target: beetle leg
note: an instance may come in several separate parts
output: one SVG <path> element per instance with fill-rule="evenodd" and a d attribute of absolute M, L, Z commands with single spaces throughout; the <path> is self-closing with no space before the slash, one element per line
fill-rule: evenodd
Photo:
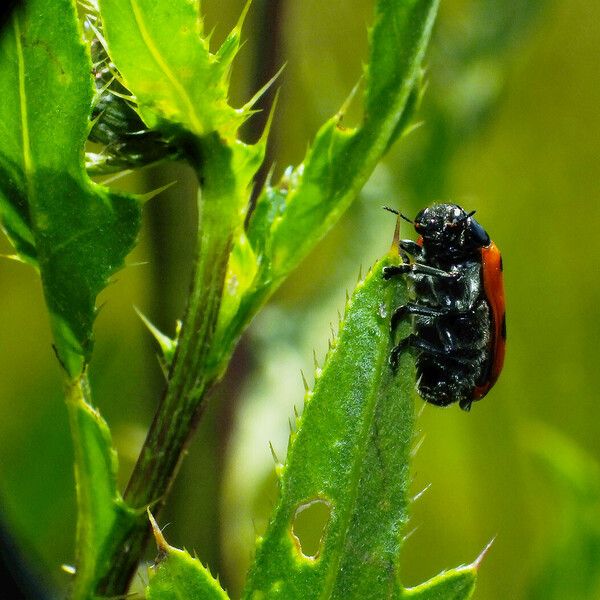
<path fill-rule="evenodd" d="M 459 405 L 461 409 L 467 412 L 469 412 L 470 411 L 473 400 L 472 398 L 463 398 L 459 401 Z"/>
<path fill-rule="evenodd" d="M 405 253 L 414 257 L 420 258 L 423 252 L 423 248 L 415 242 L 411 240 L 400 240 L 399 245 L 400 249 L 404 251 Z"/>
<path fill-rule="evenodd" d="M 388 280 L 396 276 L 405 275 L 408 271 L 411 265 L 406 263 L 399 265 L 387 266 L 383 268 L 382 274 L 384 279 Z"/>
<path fill-rule="evenodd" d="M 414 263 L 410 264 L 404 263 L 405 264 L 388 266 L 383 268 L 383 277 L 387 280 L 393 277 L 408 274 L 422 274 L 449 280 L 455 280 L 460 274 L 449 272 L 419 263 Z"/>
<path fill-rule="evenodd" d="M 410 334 L 399 342 L 391 351 L 389 359 L 389 362 L 394 372 L 397 370 L 399 358 L 400 354 L 405 350 L 411 347 L 415 347 L 416 340 L 419 339 L 414 334 Z"/>
<path fill-rule="evenodd" d="M 436 308 L 410 302 L 397 308 L 392 315 L 390 328 L 392 332 L 395 331 L 401 321 L 408 315 L 418 315 L 428 317 L 437 317 L 446 315 L 453 311 L 446 308 Z"/>
<path fill-rule="evenodd" d="M 442 356 L 446 360 L 451 360 L 462 365 L 470 365 L 471 361 L 467 358 L 462 358 L 451 353 L 443 346 L 437 346 L 420 338 L 420 337 L 413 333 L 401 340 L 391 351 L 389 361 L 391 366 L 394 371 L 397 369 L 399 357 L 402 352 L 409 348 L 413 348 L 430 355 L 437 356 Z"/>

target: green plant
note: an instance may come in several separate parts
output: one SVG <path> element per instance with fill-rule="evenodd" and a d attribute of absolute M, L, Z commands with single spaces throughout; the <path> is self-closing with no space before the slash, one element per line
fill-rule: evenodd
<path fill-rule="evenodd" d="M 264 158 L 268 127 L 257 144 L 242 143 L 237 134 L 263 90 L 238 110 L 227 103 L 231 66 L 239 48 L 243 17 L 215 53 L 211 51 L 195 1 L 161 3 L 154 0 L 104 0 L 86 7 L 88 40 L 94 63 L 83 44 L 73 2 L 32 0 L 13 15 L 1 39 L 0 86 L 5 101 L 0 107 L 0 219 L 18 259 L 35 267 L 41 276 L 58 359 L 62 366 L 74 448 L 78 507 L 77 554 L 73 598 L 124 594 L 150 534 L 147 509 L 158 515 L 177 471 L 186 444 L 204 408 L 207 393 L 223 375 L 240 335 L 265 302 L 351 203 L 383 154 L 407 129 L 421 90 L 421 66 L 437 8 L 438 0 L 378 0 L 369 61 L 364 78 L 364 117 L 356 129 L 341 126 L 345 107 L 321 127 L 302 164 L 260 189 L 253 212 L 247 215 L 254 177 Z M 386 317 L 405 289 L 384 284 L 379 271 L 392 255 L 380 262 L 355 292 L 329 356 L 312 392 L 281 477 L 282 495 L 271 526 L 259 548 L 247 583 L 246 597 L 366 597 L 469 598 L 474 585 L 475 565 L 452 571 L 409 591 L 400 587 L 397 576 L 402 524 L 406 519 L 408 459 L 412 435 L 412 366 L 408 358 L 396 381 L 386 364 L 391 342 Z M 95 174 L 177 158 L 187 160 L 199 180 L 197 256 L 186 310 L 174 340 L 153 329 L 160 345 L 167 384 L 133 474 L 122 497 L 116 486 L 116 458 L 108 427 L 93 404 L 87 371 L 92 355 L 96 298 L 136 243 L 143 203 L 151 196 L 120 194 L 92 182 L 84 167 L 84 145 L 87 138 L 107 145 L 102 152 L 88 155 L 88 171 Z M 168 546 L 155 527 L 161 559 L 148 591 L 149 598 L 225 596 L 224 592 L 197 560 Z M 317 502 L 326 512 L 323 539 L 314 554 L 305 554 L 293 531 L 299 514 Z M 96 74 L 95 101 L 90 71 Z M 89 121 L 92 100 L 95 120 Z"/>

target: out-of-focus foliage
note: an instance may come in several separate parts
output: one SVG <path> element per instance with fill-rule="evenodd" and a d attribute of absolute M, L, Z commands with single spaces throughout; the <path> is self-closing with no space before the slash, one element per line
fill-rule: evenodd
<path fill-rule="evenodd" d="M 600 463 L 576 446 L 567 438 L 548 428 L 531 426 L 531 435 L 524 440 L 525 447 L 532 453 L 534 471 L 540 471 L 545 477 L 545 485 L 552 490 L 560 515 L 546 531 L 544 548 L 540 553 L 538 568 L 526 597 L 530 600 L 559 600 L 565 598 L 589 599 L 600 597 Z"/>
<path fill-rule="evenodd" d="M 462 3 L 455 9 L 451 4 L 449 11 L 454 10 L 454 18 L 441 23 L 438 32 L 438 44 L 432 52 L 428 79 L 429 87 L 422 114 L 423 122 L 427 124 L 420 133 L 416 146 L 408 156 L 408 164 L 403 170 L 407 179 L 405 192 L 413 203 L 423 203 L 422 198 L 444 197 L 447 193 L 454 158 L 468 139 L 484 130 L 493 118 L 495 109 L 499 106 L 507 84 L 507 66 L 526 41 L 528 34 L 534 31 L 538 20 L 551 6 L 549 0 L 483 0 L 469 3 L 467 10 Z"/>
<path fill-rule="evenodd" d="M 597 56 L 600 49 L 600 5 L 584 0 L 565 3 L 546 2 L 532 21 L 508 2 L 487 3 L 493 17 L 474 21 L 483 4 L 475 0 L 446 0 L 442 5 L 426 76 L 430 84 L 420 111 L 424 124 L 393 150 L 363 192 L 362 199 L 277 296 L 235 358 L 230 375 L 217 392 L 185 462 L 167 514 L 169 541 L 194 550 L 231 591 L 239 589 L 240 565 L 248 562 L 255 535 L 275 499 L 273 464 L 267 442 L 271 439 L 278 455 L 284 456 L 292 405 L 304 393 L 299 369 L 311 372 L 313 347 L 323 356 L 329 326 L 344 303 L 345 289 L 353 287 L 361 263 L 366 267 L 390 245 L 394 222 L 378 206 L 391 203 L 410 214 L 435 199 L 455 200 L 474 210 L 503 251 L 508 301 L 509 344 L 505 370 L 493 392 L 468 415 L 425 405 L 418 424 L 425 438 L 416 457 L 414 492 L 432 483 L 431 489 L 415 503 L 402 565 L 403 581 L 415 583 L 450 565 L 472 559 L 492 536 L 498 535 L 479 574 L 476 598 L 483 600 L 525 599 L 554 547 L 549 527 L 559 532 L 566 505 L 554 484 L 534 476 L 521 440 L 532 436 L 530 417 L 551 424 L 597 460 L 600 456 L 597 380 L 600 286 L 596 274 L 600 251 L 600 178 Z M 1 488 L 6 517 L 17 536 L 63 586 L 68 579 L 57 567 L 71 558 L 74 534 L 72 496 L 63 494 L 71 485 L 71 460 L 57 368 L 54 363 L 39 283 L 22 265 L 6 261 L 0 265 L 0 355 L 3 375 L 0 379 Z M 168 197 L 150 205 L 139 248 L 116 284 L 103 293 L 93 376 L 98 400 L 111 426 L 126 477 L 162 384 L 159 365 L 153 367 L 152 342 L 130 307 L 135 304 L 166 332 L 181 313 L 192 252 L 193 190 L 183 170 L 146 171 L 149 189 L 177 180 Z M 272 132 L 277 172 L 301 159 L 316 127 L 341 105 L 366 55 L 365 23 L 370 21 L 372 1 L 356 0 L 350 17 L 346 0 L 283 2 L 281 61 L 287 61 Z M 206 21 L 217 25 L 213 38 L 220 41 L 239 15 L 241 3 L 235 0 L 204 0 Z M 479 28 L 519 32 L 474 54 L 449 52 L 449 37 L 463 45 Z M 249 34 L 240 56 L 243 65 L 233 73 L 234 96 L 244 99 L 257 83 L 241 77 L 263 43 Z M 436 103 L 453 103 L 446 126 L 459 131 L 450 147 L 437 134 Z M 464 111 L 464 117 L 485 116 L 464 130 L 458 115 L 477 96 L 494 100 L 485 111 Z M 228 491 L 220 511 L 208 500 L 220 486 L 224 461 Z M 463 87 L 456 72 L 478 63 Z M 121 180 L 123 189 L 139 189 L 140 182 Z M 444 152 L 426 151 L 433 136 Z M 219 534 L 224 538 L 225 553 L 213 545 Z M 251 9 L 248 31 L 257 26 Z M 551 452 L 561 455 L 561 447 L 553 444 Z"/>

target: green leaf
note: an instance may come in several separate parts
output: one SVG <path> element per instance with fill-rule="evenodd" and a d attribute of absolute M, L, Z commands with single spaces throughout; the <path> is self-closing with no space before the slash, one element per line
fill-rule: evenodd
<path fill-rule="evenodd" d="M 474 578 L 460 571 L 441 575 L 419 588 L 403 591 L 399 583 L 398 564 L 408 506 L 409 460 L 413 439 L 414 360 L 407 354 L 402 355 L 396 375 L 390 368 L 389 355 L 395 341 L 390 332 L 390 313 L 408 299 L 404 281 L 385 281 L 382 276 L 383 267 L 398 260 L 391 255 L 376 264 L 349 300 L 338 338 L 334 340 L 323 369 L 316 370 L 314 390 L 306 394 L 304 410 L 296 433 L 292 433 L 286 463 L 279 468 L 281 495 L 272 520 L 264 537 L 258 541 L 257 553 L 243 597 L 248 599 L 269 598 L 301 599 L 396 598 L 469 598 Z M 301 535 L 301 514 L 320 507 L 322 521 L 320 540 L 314 547 Z M 409 327 L 406 323 L 399 335 L 407 335 Z"/>
<path fill-rule="evenodd" d="M 203 36 L 203 24 L 199 12 L 199 2 L 192 0 L 172 0 L 168 2 L 157 2 L 153 0 L 100 0 L 99 4 L 104 30 L 111 58 L 117 66 L 127 88 L 134 93 L 141 116 L 149 127 L 172 129 L 177 124 L 200 137 L 218 129 L 226 139 L 234 139 L 238 128 L 248 115 L 247 111 L 234 109 L 226 103 L 231 63 L 238 50 L 241 20 L 215 55 L 210 53 L 208 39 Z"/>
<path fill-rule="evenodd" d="M 237 313 L 229 320 L 221 319 L 223 341 L 220 345 L 229 352 L 246 324 L 289 273 L 331 228 L 350 205 L 392 142 L 405 131 L 415 106 L 421 80 L 422 62 L 438 7 L 438 0 L 381 0 L 376 4 L 375 23 L 370 35 L 371 53 L 366 80 L 364 121 L 357 129 L 349 129 L 342 126 L 343 109 L 321 127 L 303 163 L 297 167 L 288 169 L 277 185 L 266 184 L 260 195 L 245 237 L 238 243 L 250 242 L 257 266 L 254 280 L 242 294 Z M 231 267 L 229 277 L 237 278 L 236 270 Z"/>
<path fill-rule="evenodd" d="M 228 596 L 216 580 L 197 558 L 192 557 L 187 551 L 178 549 L 168 545 L 153 517 L 149 514 L 159 551 L 159 555 L 154 567 L 150 567 L 150 581 L 147 591 L 147 600 L 228 600 Z"/>
<path fill-rule="evenodd" d="M 302 259 L 348 207 L 366 181 L 394 138 L 400 134 L 399 124 L 406 124 L 406 108 L 412 108 L 411 93 L 420 80 L 421 65 L 437 10 L 438 0 L 381 0 L 376 4 L 375 23 L 370 35 L 371 53 L 366 81 L 364 122 L 356 129 L 348 129 L 342 126 L 343 109 L 321 128 L 303 164 L 285 177 L 279 186 L 280 195 L 267 191 L 258 202 L 278 205 L 282 194 L 285 198 L 285 207 L 273 221 L 269 229 L 260 218 L 264 213 L 264 209 L 256 214 L 256 221 L 252 222 L 249 238 L 261 237 L 255 230 L 269 232 L 269 240 L 260 244 L 266 251 L 273 280 L 284 276 Z"/>
<path fill-rule="evenodd" d="M 418 586 L 411 588 L 402 590 L 399 598 L 410 600 L 467 600 L 473 596 L 479 562 L 479 558 L 474 564 L 446 571 Z"/>
<path fill-rule="evenodd" d="M 89 127 L 88 116 L 92 93 L 89 58 L 80 39 L 73 1 L 63 0 L 49 3 L 42 0 L 32 0 L 14 13 L 0 40 L 0 93 L 4 101 L 0 104 L 0 217 L 3 228 L 22 259 L 37 267 L 41 275 L 58 357 L 69 375 L 75 379 L 90 359 L 93 344 L 92 328 L 96 313 L 96 296 L 106 285 L 110 276 L 122 266 L 124 258 L 135 242 L 140 222 L 140 209 L 137 200 L 130 196 L 112 193 L 90 181 L 83 169 L 83 149 Z"/>

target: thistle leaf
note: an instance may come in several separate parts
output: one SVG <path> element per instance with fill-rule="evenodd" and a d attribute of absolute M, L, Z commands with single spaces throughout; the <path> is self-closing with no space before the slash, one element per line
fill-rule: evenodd
<path fill-rule="evenodd" d="M 88 115 L 92 96 L 91 65 L 78 31 L 73 2 L 67 0 L 47 3 L 41 0 L 32 0 L 14 13 L 0 39 L 0 92 L 4 100 L 0 105 L 0 219 L 4 230 L 21 258 L 39 270 L 50 315 L 57 356 L 71 378 L 77 377 L 90 359 L 93 345 L 92 328 L 96 313 L 96 296 L 106 286 L 111 275 L 123 265 L 124 258 L 134 245 L 140 224 L 140 205 L 131 195 L 117 194 L 91 182 L 83 168 L 83 148 L 89 128 Z"/>
<path fill-rule="evenodd" d="M 474 587 L 476 566 L 464 567 L 441 574 L 425 584 L 411 589 L 402 588 L 399 578 L 399 557 L 403 539 L 403 529 L 408 517 L 409 462 L 413 443 L 414 361 L 408 354 L 403 354 L 396 374 L 389 364 L 389 355 L 395 339 L 390 333 L 390 315 L 395 307 L 407 301 L 406 285 L 400 281 L 384 281 L 382 267 L 399 260 L 391 254 L 376 264 L 351 297 L 338 337 L 329 352 L 321 372 L 317 374 L 310 402 L 306 403 L 297 432 L 291 434 L 289 450 L 280 481 L 280 497 L 271 522 L 263 538 L 258 540 L 257 554 L 244 593 L 243 598 L 284 598 L 288 600 L 367 598 L 402 598 L 467 600 Z M 316 507 L 325 513 L 319 544 L 309 549 L 298 531 L 300 515 Z M 407 323 L 398 334 L 402 336 L 408 333 Z"/>

